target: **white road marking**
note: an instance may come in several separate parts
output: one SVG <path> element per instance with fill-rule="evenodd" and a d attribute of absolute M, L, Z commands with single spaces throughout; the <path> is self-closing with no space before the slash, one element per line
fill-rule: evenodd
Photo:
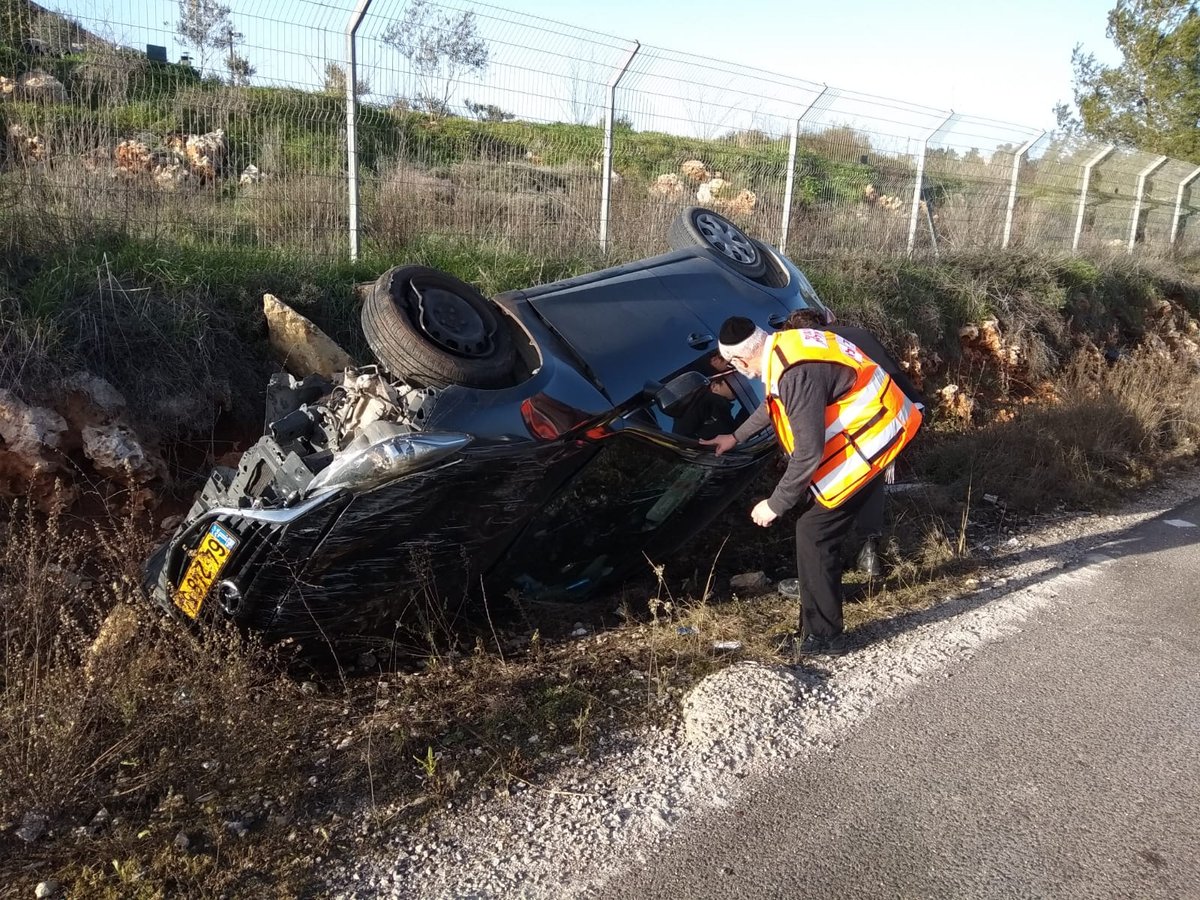
<path fill-rule="evenodd" d="M 1170 520 L 1166 520 L 1166 524 L 1179 528 L 1193 528 L 1197 527 L 1195 523 L 1180 519 L 1172 519 Z"/>

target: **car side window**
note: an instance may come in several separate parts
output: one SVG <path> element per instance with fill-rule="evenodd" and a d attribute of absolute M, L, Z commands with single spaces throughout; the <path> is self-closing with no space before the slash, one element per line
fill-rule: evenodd
<path fill-rule="evenodd" d="M 706 354 L 690 365 L 672 373 L 663 379 L 664 383 L 686 371 L 699 371 L 710 380 L 708 388 L 698 392 L 685 403 L 675 416 L 669 416 L 656 406 L 651 409 L 659 429 L 667 433 L 695 440 L 710 439 L 720 434 L 730 433 L 748 417 L 757 403 L 746 379 L 737 373 L 715 351 Z"/>

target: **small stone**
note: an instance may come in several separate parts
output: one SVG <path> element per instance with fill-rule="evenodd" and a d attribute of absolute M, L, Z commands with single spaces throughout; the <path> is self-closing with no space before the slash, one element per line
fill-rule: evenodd
<path fill-rule="evenodd" d="M 31 843 L 39 839 L 47 829 L 49 818 L 46 814 L 38 812 L 27 812 L 23 818 L 21 826 L 15 832 L 17 837 L 26 842 Z"/>
<path fill-rule="evenodd" d="M 734 591 L 751 591 L 764 590 L 771 584 L 764 571 L 754 571 L 733 576 L 730 580 L 730 589 Z"/>
<path fill-rule="evenodd" d="M 56 897 L 61 887 L 58 882 L 52 879 L 38 883 L 35 889 L 35 897 L 44 900 L 44 898 L 51 898 Z"/>
<path fill-rule="evenodd" d="M 227 831 L 239 838 L 244 838 L 249 833 L 249 829 L 244 822 L 235 820 L 225 822 L 224 825 Z"/>

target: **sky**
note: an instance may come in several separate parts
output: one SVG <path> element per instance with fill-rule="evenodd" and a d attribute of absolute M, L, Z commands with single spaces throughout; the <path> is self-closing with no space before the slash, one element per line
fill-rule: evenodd
<path fill-rule="evenodd" d="M 690 0 L 672 4 L 642 0 L 513 0 L 504 7 L 440 0 L 454 14 L 472 8 L 492 50 L 492 64 L 485 78 L 466 78 L 454 98 L 496 103 L 526 119 L 569 122 L 583 100 L 595 113 L 608 79 L 636 39 L 644 46 L 625 81 L 621 102 L 637 128 L 702 132 L 754 127 L 780 135 L 826 85 L 871 96 L 833 98 L 822 124 L 849 123 L 892 136 L 900 148 L 939 123 L 945 110 L 1024 126 L 1019 129 L 959 125 L 962 146 L 1018 142 L 1054 125 L 1053 104 L 1072 97 L 1070 54 L 1077 43 L 1109 64 L 1120 59 L 1105 34 L 1107 14 L 1115 0 L 1012 0 L 1000 5 L 964 0 L 858 0 L 854 3 Z M 258 68 L 255 83 L 316 86 L 326 60 L 344 58 L 344 30 L 355 0 L 224 0 L 246 41 L 242 51 Z M 173 60 L 183 51 L 173 37 L 177 0 L 60 0 L 56 8 L 131 46 L 164 44 Z M 393 53 L 378 40 L 386 24 L 403 14 L 404 0 L 372 0 L 359 53 L 378 103 L 414 90 Z M 737 65 L 763 70 L 752 77 L 735 74 Z"/>
<path fill-rule="evenodd" d="M 984 3 L 977 0 L 875 0 L 779 2 L 775 0 L 741 0 L 737 3 L 685 0 L 679 4 L 641 0 L 606 0 L 602 3 L 525 0 L 520 10 L 704 56 L 756 66 L 802 79 L 939 108 L 1043 128 L 1054 125 L 1053 104 L 1072 98 L 1070 56 L 1077 42 L 1110 64 L 1120 58 L 1105 34 L 1108 13 L 1116 0 L 1009 0 L 1003 3 Z"/>

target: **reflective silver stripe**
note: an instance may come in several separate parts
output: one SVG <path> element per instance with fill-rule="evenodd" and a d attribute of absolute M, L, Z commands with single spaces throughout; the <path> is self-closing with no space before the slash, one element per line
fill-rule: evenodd
<path fill-rule="evenodd" d="M 850 426 L 872 403 L 877 402 L 888 378 L 887 373 L 880 367 L 876 365 L 876 370 L 869 382 L 859 394 L 859 399 L 845 409 L 826 427 L 825 436 L 826 444 L 839 433 L 849 430 Z"/>
<path fill-rule="evenodd" d="M 907 426 L 914 408 L 912 403 L 906 399 L 899 415 L 879 432 L 854 447 L 857 451 L 819 480 L 813 483 L 812 488 L 819 495 L 824 496 L 831 486 L 842 480 L 848 485 L 870 473 L 870 462 L 874 462 L 874 457 L 886 449 Z"/>
<path fill-rule="evenodd" d="M 829 487 L 838 482 L 852 483 L 860 479 L 871 470 L 868 464 L 858 453 L 852 453 L 849 457 L 819 480 L 813 483 L 813 490 L 820 495 L 825 495 Z M 856 475 L 853 470 L 859 470 Z"/>
<path fill-rule="evenodd" d="M 872 460 L 890 444 L 899 432 L 903 431 L 908 417 L 903 415 L 897 417 L 883 429 L 858 445 L 861 452 L 868 460 Z"/>

